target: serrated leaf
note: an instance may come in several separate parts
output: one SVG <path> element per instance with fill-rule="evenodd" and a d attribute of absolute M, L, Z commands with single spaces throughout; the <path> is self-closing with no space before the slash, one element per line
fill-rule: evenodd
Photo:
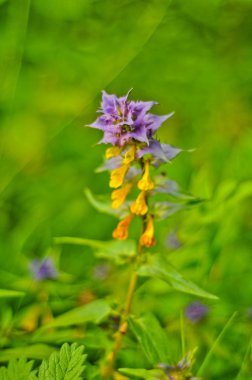
<path fill-rule="evenodd" d="M 125 375 L 136 377 L 136 378 L 150 380 L 162 378 L 163 375 L 163 371 L 158 369 L 153 369 L 149 370 L 143 369 L 137 369 L 125 368 L 121 368 L 120 367 L 119 372 Z"/>
<path fill-rule="evenodd" d="M 10 290 L 4 289 L 0 289 L 0 298 L 10 298 L 23 297 L 25 294 L 25 292 Z"/>
<path fill-rule="evenodd" d="M 181 292 L 187 293 L 195 295 L 199 297 L 211 299 L 218 299 L 218 297 L 214 295 L 203 290 L 192 282 L 187 280 L 178 272 L 175 269 L 163 255 L 159 254 L 155 254 L 149 258 L 149 262 L 141 266 L 138 270 L 139 275 L 145 277 L 151 277 L 160 279 L 166 282 L 173 288 Z"/>
<path fill-rule="evenodd" d="M 135 241 L 131 240 L 119 241 L 120 240 L 102 241 L 87 239 L 72 237 L 58 237 L 54 239 L 56 244 L 68 244 L 88 246 L 94 249 L 95 255 L 100 258 L 104 258 L 116 262 L 117 264 L 121 264 L 128 260 L 128 258 L 134 256 L 136 253 L 136 245 Z"/>
<path fill-rule="evenodd" d="M 4 362 L 24 356 L 27 358 L 32 359 L 42 359 L 45 357 L 49 356 L 54 350 L 54 348 L 48 345 L 44 344 L 33 344 L 35 345 L 17 347 L 3 350 L 4 351 L 0 351 L 0 362 Z"/>
<path fill-rule="evenodd" d="M 112 208 L 111 195 L 94 195 L 91 191 L 90 189 L 86 188 L 84 192 L 89 202 L 94 208 L 100 212 L 112 215 L 118 218 L 118 217 L 123 218 L 123 217 L 128 215 L 128 208 L 126 205 L 122 205 L 120 208 L 116 209 Z"/>
<path fill-rule="evenodd" d="M 33 361 L 28 361 L 24 358 L 22 358 L 18 360 L 12 359 L 9 363 L 7 368 L 3 367 L 1 367 L 0 372 L 0 380 L 32 380 L 37 377 L 35 377 L 35 371 L 32 371 L 33 363 Z"/>
<path fill-rule="evenodd" d="M 111 310 L 110 306 L 105 300 L 101 299 L 102 300 L 96 300 L 91 303 L 85 305 L 71 310 L 55 318 L 53 321 L 42 327 L 42 330 L 46 328 L 55 327 L 63 327 L 67 326 L 83 324 L 88 322 L 92 322 L 98 324 L 105 318 L 110 314 Z"/>
<path fill-rule="evenodd" d="M 140 318 L 129 318 L 129 324 L 130 328 L 136 337 L 144 353 L 151 364 L 155 365 L 161 362 L 169 362 L 169 345 L 168 338 L 165 332 L 162 328 L 159 322 L 153 314 L 147 314 Z"/>
<path fill-rule="evenodd" d="M 84 363 L 87 356 L 83 354 L 84 346 L 77 347 L 77 344 L 73 344 L 70 346 L 69 344 L 65 343 L 61 348 L 59 352 L 54 352 L 48 360 L 44 360 L 39 369 L 38 380 L 81 380 L 83 379 L 82 375 L 85 368 Z"/>

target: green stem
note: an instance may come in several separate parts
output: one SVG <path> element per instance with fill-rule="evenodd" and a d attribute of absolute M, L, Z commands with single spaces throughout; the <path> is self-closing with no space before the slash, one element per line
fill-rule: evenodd
<path fill-rule="evenodd" d="M 124 309 L 121 318 L 119 329 L 115 335 L 115 339 L 114 346 L 111 353 L 110 353 L 108 358 L 108 362 L 103 374 L 103 380 L 109 380 L 113 371 L 114 366 L 117 356 L 117 355 L 121 348 L 123 337 L 127 332 L 128 328 L 128 324 L 127 320 L 130 313 L 137 284 L 138 276 L 137 270 L 138 260 L 142 253 L 142 248 L 139 243 L 137 254 L 137 258 L 135 267 L 131 275 L 127 294 Z M 144 225 L 144 219 L 143 222 Z"/>

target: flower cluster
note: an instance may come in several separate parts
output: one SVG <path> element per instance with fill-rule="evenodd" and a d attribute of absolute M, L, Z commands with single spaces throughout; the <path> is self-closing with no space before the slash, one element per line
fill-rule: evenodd
<path fill-rule="evenodd" d="M 151 174 L 152 167 L 156 167 L 171 160 L 181 152 L 181 149 L 175 148 L 167 144 L 161 144 L 154 136 L 156 132 L 167 119 L 171 117 L 173 113 L 166 115 L 160 116 L 150 113 L 151 108 L 158 103 L 151 101 L 132 101 L 128 99 L 129 91 L 125 96 L 119 97 L 115 95 L 110 95 L 103 91 L 102 96 L 101 108 L 98 110 L 99 116 L 93 123 L 87 126 L 98 129 L 103 132 L 103 137 L 100 142 L 101 143 L 113 145 L 106 150 L 105 157 L 105 162 L 101 170 L 110 170 L 110 179 L 109 186 L 114 189 L 111 195 L 112 206 L 115 210 L 126 206 L 128 211 L 126 217 L 120 221 L 113 233 L 113 238 L 122 240 L 127 238 L 129 226 L 132 220 L 136 216 L 140 216 L 144 222 L 144 230 L 140 238 L 140 245 L 144 247 L 151 247 L 155 244 L 154 229 L 154 220 L 155 216 L 148 202 L 149 196 L 155 193 L 161 188 L 160 192 L 164 192 L 165 185 L 167 180 L 163 180 L 160 188 L 160 179 Z M 133 193 L 134 188 L 138 190 L 134 200 L 127 201 L 129 193 Z"/>

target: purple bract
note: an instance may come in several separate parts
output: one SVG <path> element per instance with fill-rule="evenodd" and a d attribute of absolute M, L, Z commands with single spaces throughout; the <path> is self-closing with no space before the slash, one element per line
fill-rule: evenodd
<path fill-rule="evenodd" d="M 103 91 L 102 96 L 101 108 L 98 112 L 102 114 L 91 124 L 89 126 L 103 131 L 104 135 L 100 143 L 110 144 L 122 147 L 133 141 L 137 141 L 149 145 L 156 131 L 162 124 L 166 120 L 174 114 L 172 113 L 168 115 L 160 116 L 149 113 L 149 110 L 158 102 L 150 101 L 145 102 L 143 101 L 129 101 L 128 99 L 129 91 L 125 96 L 119 97 L 115 95 L 110 95 Z"/>

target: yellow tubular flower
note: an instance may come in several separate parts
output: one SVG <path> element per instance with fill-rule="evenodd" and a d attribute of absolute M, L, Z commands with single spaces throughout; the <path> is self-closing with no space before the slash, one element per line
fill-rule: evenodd
<path fill-rule="evenodd" d="M 105 158 L 108 159 L 118 156 L 121 150 L 121 148 L 116 146 L 112 147 L 111 147 L 106 150 L 105 154 Z"/>
<path fill-rule="evenodd" d="M 126 164 L 128 164 L 132 162 L 135 158 L 135 153 L 136 149 L 135 146 L 132 146 L 125 154 L 123 163 L 124 162 Z"/>
<path fill-rule="evenodd" d="M 154 236 L 154 229 L 153 218 L 150 216 L 146 229 L 142 235 L 141 234 L 140 243 L 141 246 L 150 247 L 154 246 L 156 242 L 156 240 Z"/>
<path fill-rule="evenodd" d="M 128 235 L 128 228 L 133 217 L 133 215 L 129 215 L 124 219 L 119 222 L 115 230 L 114 230 L 112 235 L 114 239 L 123 240 L 127 239 Z"/>
<path fill-rule="evenodd" d="M 118 168 L 113 170 L 111 173 L 111 175 L 109 185 L 112 188 L 117 188 L 121 186 L 123 184 L 124 178 L 129 168 L 129 165 L 122 165 L 122 166 Z"/>
<path fill-rule="evenodd" d="M 145 166 L 145 170 L 143 176 L 139 182 L 138 183 L 138 188 L 141 190 L 145 191 L 152 190 L 154 188 L 154 184 L 150 177 L 149 172 L 149 161 L 146 161 Z"/>
<path fill-rule="evenodd" d="M 120 207 L 124 202 L 129 192 L 132 187 L 132 184 L 128 184 L 123 187 L 123 188 L 116 190 L 113 191 L 111 196 L 112 200 L 112 208 L 116 209 Z"/>
<path fill-rule="evenodd" d="M 148 208 L 145 197 L 145 193 L 143 190 L 138 196 L 136 200 L 131 206 L 130 208 L 132 213 L 138 215 L 144 215 L 147 213 L 148 209 Z"/>

